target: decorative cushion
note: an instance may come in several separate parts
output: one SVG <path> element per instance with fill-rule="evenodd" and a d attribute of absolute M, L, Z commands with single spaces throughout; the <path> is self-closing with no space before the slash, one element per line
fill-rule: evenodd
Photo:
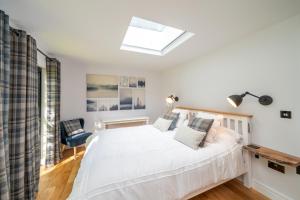
<path fill-rule="evenodd" d="M 70 136 L 75 135 L 79 133 L 84 132 L 84 131 L 81 126 L 79 119 L 75 119 L 73 120 L 63 121 L 63 124 L 66 132 L 68 136 Z"/>
<path fill-rule="evenodd" d="M 197 117 L 208 119 L 214 119 L 214 121 L 212 125 L 212 127 L 215 127 L 216 128 L 221 126 L 224 116 L 219 114 L 215 114 L 203 112 L 196 112 L 198 113 L 194 116 Z"/>
<path fill-rule="evenodd" d="M 172 122 L 172 120 L 162 119 L 164 118 L 159 118 L 154 122 L 153 126 L 163 132 L 167 131 L 169 128 Z"/>
<path fill-rule="evenodd" d="M 188 110 L 178 109 L 176 108 L 171 111 L 174 113 L 179 113 L 180 115 L 179 114 L 179 119 L 177 121 L 176 126 L 177 128 L 183 125 L 183 122 L 187 119 L 189 111 Z"/>
<path fill-rule="evenodd" d="M 179 118 L 180 113 L 168 112 L 164 114 L 162 118 L 169 120 L 172 120 L 172 122 L 168 130 L 174 130 L 176 127 L 177 122 Z"/>
<path fill-rule="evenodd" d="M 179 127 L 175 134 L 174 139 L 180 142 L 193 149 L 198 149 L 200 144 L 202 141 L 206 134 L 205 132 L 198 131 L 187 126 L 182 126 L 180 127 Z"/>
<path fill-rule="evenodd" d="M 207 119 L 194 117 L 189 119 L 188 127 L 192 128 L 193 129 L 201 132 L 205 132 L 206 133 L 204 137 L 199 146 L 202 147 L 203 147 L 208 133 L 214 121 L 214 119 Z"/>

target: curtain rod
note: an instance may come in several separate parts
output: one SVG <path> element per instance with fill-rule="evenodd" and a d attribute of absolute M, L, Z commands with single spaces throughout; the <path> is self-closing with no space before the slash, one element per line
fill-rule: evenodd
<path fill-rule="evenodd" d="M 39 52 L 47 58 L 51 59 L 55 59 L 56 58 L 52 58 L 48 56 L 48 55 L 38 48 L 37 49 L 38 53 Z"/>
<path fill-rule="evenodd" d="M 47 58 L 52 59 L 52 60 L 56 58 L 52 58 L 48 56 L 48 55 L 38 48 L 37 47 L 37 51 L 41 53 L 41 54 Z M 17 34 L 18 37 L 20 33 L 19 32 L 20 30 L 12 28 L 11 26 L 10 29 L 10 30 L 16 34 Z"/>

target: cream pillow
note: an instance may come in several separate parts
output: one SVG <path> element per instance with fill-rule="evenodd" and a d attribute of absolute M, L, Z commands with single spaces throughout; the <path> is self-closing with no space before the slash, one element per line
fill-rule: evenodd
<path fill-rule="evenodd" d="M 154 122 L 153 126 L 163 132 L 167 131 L 168 130 L 170 126 L 173 121 L 174 120 L 168 120 L 163 118 L 159 118 Z"/>
<path fill-rule="evenodd" d="M 175 134 L 174 139 L 193 149 L 198 149 L 200 144 L 202 141 L 206 134 L 205 132 L 201 132 L 193 129 L 187 126 L 182 126 L 180 127 L 179 127 Z"/>

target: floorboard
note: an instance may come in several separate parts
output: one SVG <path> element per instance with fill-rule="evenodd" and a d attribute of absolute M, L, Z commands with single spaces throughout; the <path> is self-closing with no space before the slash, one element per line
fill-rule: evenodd
<path fill-rule="evenodd" d="M 73 160 L 73 149 L 68 149 L 63 152 L 63 159 L 60 163 L 53 167 L 49 168 L 41 167 L 41 176 L 38 195 L 36 200 L 65 200 L 71 192 L 73 183 L 80 165 L 80 162 L 84 153 L 84 147 L 78 149 L 78 158 L 75 160 Z M 238 180 L 233 180 L 210 190 L 204 193 L 192 198 L 191 200 L 269 200 L 265 196 L 252 189 L 245 188 Z"/>

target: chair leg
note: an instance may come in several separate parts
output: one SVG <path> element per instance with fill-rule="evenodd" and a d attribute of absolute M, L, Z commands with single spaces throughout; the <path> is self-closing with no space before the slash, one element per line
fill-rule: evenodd
<path fill-rule="evenodd" d="M 74 160 L 76 160 L 76 155 L 77 157 L 76 153 L 77 155 L 77 151 L 76 147 L 73 148 L 74 152 Z"/>
<path fill-rule="evenodd" d="M 62 153 L 65 149 L 65 145 L 63 143 L 61 146 L 61 151 Z"/>

